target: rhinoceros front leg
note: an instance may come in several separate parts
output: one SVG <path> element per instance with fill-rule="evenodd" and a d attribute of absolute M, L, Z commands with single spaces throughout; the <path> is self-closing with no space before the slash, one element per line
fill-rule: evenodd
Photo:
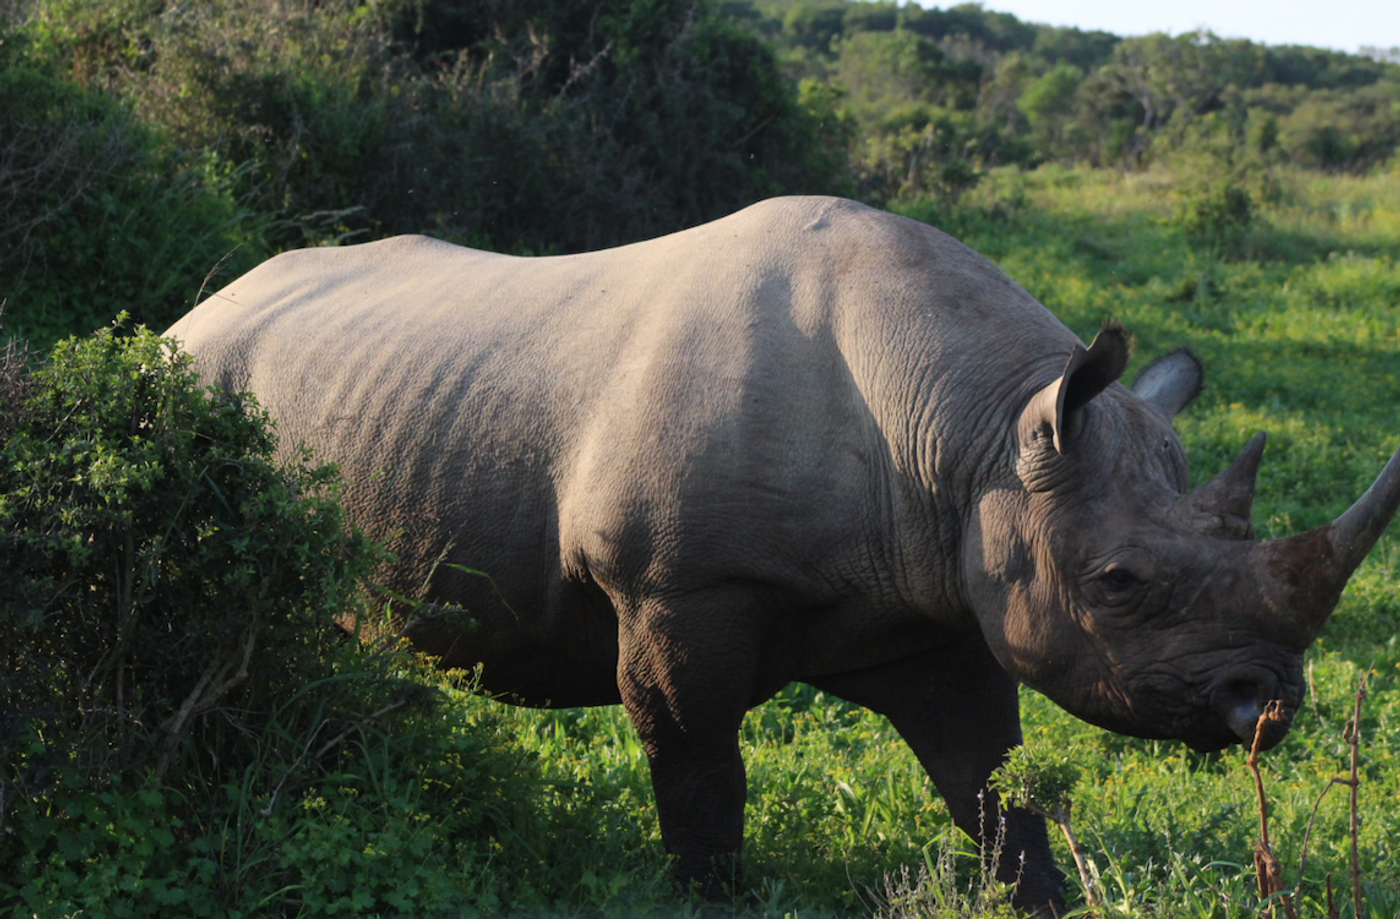
<path fill-rule="evenodd" d="M 632 615 L 620 616 L 618 682 L 623 703 L 647 753 L 663 839 L 677 881 L 683 890 L 694 889 L 707 900 L 729 900 L 737 879 L 746 795 L 745 773 L 738 742 L 739 727 L 751 700 L 756 644 L 747 640 L 752 621 L 737 613 L 744 603 L 708 597 L 645 603 Z"/>
<path fill-rule="evenodd" d="M 944 799 L 957 826 L 982 843 L 985 852 L 992 852 L 1002 815 L 995 794 L 986 789 L 988 778 L 1010 749 L 1022 741 L 1016 682 L 999 666 L 980 636 L 871 669 L 812 680 L 815 686 L 887 716 L 918 757 Z M 1018 808 L 1006 811 L 997 878 L 1007 883 L 1019 881 L 1013 901 L 1019 909 L 1062 908 L 1061 890 L 1064 878 L 1051 857 L 1044 820 Z"/>

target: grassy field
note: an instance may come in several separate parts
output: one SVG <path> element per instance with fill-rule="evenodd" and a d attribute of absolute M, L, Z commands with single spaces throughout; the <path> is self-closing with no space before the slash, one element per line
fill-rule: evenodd
<path fill-rule="evenodd" d="M 1192 248 L 1178 218 L 1184 204 L 1166 172 L 1129 175 L 1050 169 L 994 175 L 954 210 L 911 204 L 903 212 L 946 229 L 993 259 L 1088 341 L 1105 317 L 1119 318 L 1136 334 L 1135 367 L 1174 347 L 1190 346 L 1207 365 L 1207 390 L 1177 421 L 1193 463 L 1193 485 L 1222 469 L 1256 430 L 1270 434 L 1254 514 L 1262 537 L 1291 533 L 1329 520 L 1363 492 L 1400 440 L 1400 171 L 1363 179 L 1279 174 L 1229 260 Z M 746 858 L 753 916 L 959 915 L 979 889 L 978 869 L 914 758 L 883 719 L 796 684 L 749 716 L 742 734 L 750 788 Z M 1258 915 L 1252 851 L 1259 832 L 1257 798 L 1242 750 L 1199 756 L 1178 744 L 1122 738 L 1079 722 L 1042 697 L 1025 690 L 1022 710 L 1029 744 L 1066 753 L 1083 771 L 1074 795 L 1074 822 L 1102 886 L 1106 915 L 1217 917 Z M 1343 735 L 1361 675 L 1371 672 L 1361 725 L 1360 850 L 1367 916 L 1400 916 L 1400 637 L 1400 535 L 1392 529 L 1355 577 L 1327 631 L 1308 655 L 1312 690 L 1287 742 L 1261 757 L 1273 841 L 1289 886 L 1297 885 L 1304 836 L 1319 795 L 1350 767 Z M 644 756 L 620 709 L 531 712 L 504 707 L 492 714 L 537 760 L 549 833 L 536 844 L 539 870 L 553 876 L 547 901 L 514 903 L 526 913 L 614 915 L 672 911 Z M 1352 915 L 1346 787 L 1333 787 L 1317 809 L 1298 900 L 1303 915 L 1326 916 L 1325 877 L 1331 874 L 1342 916 Z M 1069 852 L 1057 839 L 1059 861 L 1072 874 Z M 1084 903 L 1076 878 L 1071 897 Z"/>

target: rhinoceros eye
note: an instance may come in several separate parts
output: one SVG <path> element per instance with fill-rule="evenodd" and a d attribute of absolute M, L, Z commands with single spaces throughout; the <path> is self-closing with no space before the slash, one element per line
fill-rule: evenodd
<path fill-rule="evenodd" d="M 1120 594 L 1138 590 L 1145 585 L 1144 581 L 1124 566 L 1118 565 L 1110 565 L 1099 578 L 1101 584 L 1112 593 Z"/>

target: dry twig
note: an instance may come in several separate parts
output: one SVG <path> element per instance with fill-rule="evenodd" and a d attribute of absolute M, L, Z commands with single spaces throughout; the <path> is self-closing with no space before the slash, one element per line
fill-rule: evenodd
<path fill-rule="evenodd" d="M 1268 805 L 1258 764 L 1258 757 L 1264 736 L 1277 729 L 1278 723 L 1287 724 L 1288 717 L 1280 701 L 1274 700 L 1268 703 L 1257 721 L 1255 735 L 1247 763 L 1253 774 L 1259 801 L 1261 836 L 1255 847 L 1254 862 L 1258 876 L 1260 897 L 1268 902 L 1277 895 L 1287 919 L 1298 919 L 1298 914 L 1284 883 L 1281 866 L 1273 852 L 1268 836 Z M 1271 904 L 1267 909 L 1270 916 L 1274 916 L 1274 908 Z"/>
<path fill-rule="evenodd" d="M 1360 678 L 1355 695 L 1353 716 L 1343 729 L 1343 738 L 1350 748 L 1350 776 L 1331 778 L 1318 797 L 1311 812 L 1304 837 L 1299 868 L 1300 881 L 1304 874 L 1310 838 L 1318 811 L 1325 796 L 1335 786 L 1347 786 L 1350 790 L 1350 813 L 1349 832 L 1351 848 L 1351 870 L 1355 915 L 1362 916 L 1362 894 L 1359 859 L 1359 758 L 1361 706 L 1367 697 L 1366 686 L 1373 669 L 1369 666 Z M 1336 915 L 1330 873 L 1327 878 L 1328 911 L 1330 917 Z"/>
<path fill-rule="evenodd" d="M 1362 916 L 1362 894 L 1358 839 L 1359 833 L 1358 803 L 1359 791 L 1359 758 L 1361 706 L 1367 696 L 1366 686 L 1371 670 L 1369 666 L 1360 679 L 1356 693 L 1353 717 L 1344 733 L 1344 738 L 1351 748 L 1350 777 L 1346 783 L 1350 790 L 1350 816 L 1349 831 L 1351 847 L 1351 868 L 1355 916 Z"/>

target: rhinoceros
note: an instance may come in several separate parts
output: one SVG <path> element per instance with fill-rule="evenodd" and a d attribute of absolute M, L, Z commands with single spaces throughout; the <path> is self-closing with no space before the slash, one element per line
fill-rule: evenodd
<path fill-rule="evenodd" d="M 1015 902 L 1036 908 L 1063 901 L 1043 821 L 982 794 L 990 773 L 1021 740 L 1017 682 L 1032 686 L 1078 717 L 1115 731 L 1213 750 L 1252 737 L 1266 702 L 1300 703 L 1302 656 L 1400 502 L 1400 451 L 1365 496 L 1333 523 L 1293 537 L 1257 542 L 1250 515 L 1262 434 L 1219 476 L 1189 491 L 1187 457 L 1170 421 L 1202 388 L 1200 364 L 1184 349 L 1156 360 L 1128 388 L 1117 382 L 1130 359 L 1128 334 L 1108 324 L 1087 348 L 1041 304 L 984 258 L 930 226 L 838 198 L 778 198 L 674 235 L 589 254 L 526 258 L 476 251 L 420 236 L 281 254 L 220 290 L 171 327 L 210 384 L 253 393 L 275 420 L 284 450 L 303 444 L 344 470 L 346 508 L 369 533 L 393 540 L 392 586 L 471 611 L 472 622 L 422 615 L 401 624 L 413 643 L 448 667 L 480 667 L 483 691 L 531 707 L 624 704 L 648 755 L 662 833 L 678 881 L 722 897 L 741 850 L 746 780 L 736 733 L 746 712 L 797 680 L 886 715 L 924 765 L 958 825 L 975 837 L 1002 831 L 1000 877 L 1019 880 Z"/>

